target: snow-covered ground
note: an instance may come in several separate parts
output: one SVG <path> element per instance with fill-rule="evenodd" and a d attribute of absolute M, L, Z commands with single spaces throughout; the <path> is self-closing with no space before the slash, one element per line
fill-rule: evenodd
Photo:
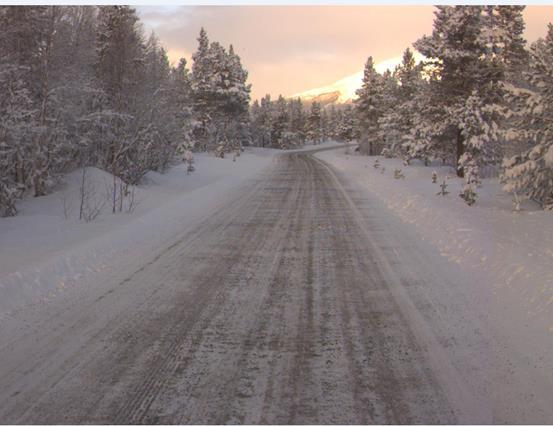
<path fill-rule="evenodd" d="M 188 176 L 184 165 L 178 162 L 164 174 L 149 172 L 141 184 L 135 190 L 135 204 L 132 212 L 127 212 L 127 200 L 123 212 L 112 214 L 109 193 L 113 184 L 112 175 L 95 168 L 87 168 L 87 185 L 92 196 L 91 207 L 102 204 L 101 213 L 91 222 L 79 221 L 81 169 L 69 174 L 54 192 L 44 197 L 26 199 L 18 203 L 19 215 L 0 219 L 0 318 L 10 311 L 33 303 L 43 303 L 81 282 L 84 274 L 105 269 L 114 262 L 136 254 L 139 247 L 150 251 L 186 227 L 191 226 L 230 197 L 235 189 L 270 165 L 275 155 L 282 151 L 272 149 L 248 148 L 235 162 L 231 155 L 222 160 L 208 154 L 195 154 L 195 171 Z M 303 151 L 335 146 L 337 142 L 328 142 L 317 146 L 309 145 L 299 149 Z"/>
<path fill-rule="evenodd" d="M 469 318 L 479 317 L 480 322 L 490 328 L 505 346 L 505 356 L 510 357 L 513 368 L 529 370 L 548 376 L 551 384 L 553 367 L 553 213 L 541 210 L 531 202 L 525 201 L 520 212 L 513 212 L 512 196 L 503 192 L 497 179 L 485 179 L 475 205 L 469 206 L 458 196 L 463 181 L 456 177 L 451 167 L 426 167 L 420 163 L 404 167 L 400 160 L 371 157 L 348 154 L 345 149 L 317 153 L 316 156 L 334 167 L 343 178 L 354 184 L 356 188 L 375 203 L 383 204 L 389 209 L 391 221 L 395 221 L 398 228 L 411 233 L 420 241 L 416 249 L 439 253 L 447 262 L 439 267 L 447 267 L 449 276 L 464 276 L 463 289 L 457 289 L 471 301 L 470 309 L 464 314 Z M 445 196 L 437 195 L 440 190 L 439 184 L 446 178 L 449 193 Z M 401 169 L 406 179 L 394 179 L 394 169 Z M 438 183 L 433 184 L 431 177 L 433 169 L 438 173 Z M 374 168 L 375 158 L 380 164 L 380 168 Z M 455 301 L 442 300 L 445 306 Z M 438 268 L 436 264 L 427 268 Z"/>
<path fill-rule="evenodd" d="M 40 198 L 28 198 L 18 204 L 19 213 L 16 217 L 0 219 L 0 317 L 9 311 L 36 302 L 42 303 L 69 287 L 74 286 L 84 274 L 103 269 L 113 258 L 140 246 L 151 249 L 185 226 L 202 217 L 205 212 L 216 208 L 219 203 L 232 195 L 232 190 L 269 165 L 277 151 L 269 149 L 249 148 L 234 162 L 232 157 L 218 159 L 208 154 L 199 154 L 195 156 L 196 171 L 187 176 L 184 164 L 176 164 L 164 174 L 149 172 L 135 191 L 135 206 L 132 212 L 112 214 L 108 194 L 113 183 L 111 175 L 98 169 L 87 168 L 87 182 L 95 200 L 90 204 L 103 203 L 102 211 L 97 218 L 89 222 L 79 221 L 79 189 L 82 175 L 80 170 L 69 174 L 57 190 L 51 194 Z"/>
<path fill-rule="evenodd" d="M 523 203 L 521 212 L 513 211 L 512 196 L 502 191 L 498 179 L 485 179 L 482 187 L 478 189 L 477 204 L 468 207 L 459 196 L 463 180 L 456 177 L 451 167 L 426 167 L 420 164 L 404 166 L 400 160 L 344 154 L 345 149 L 315 154 L 346 175 L 350 176 L 367 190 L 380 198 L 393 213 L 405 223 L 411 224 L 420 235 L 421 240 L 429 242 L 440 254 L 464 269 L 478 273 L 488 281 L 478 285 L 492 285 L 494 290 L 502 294 L 509 293 L 517 303 L 531 316 L 545 315 L 550 321 L 545 325 L 553 334 L 553 213 L 541 210 L 531 201 Z M 445 196 L 437 195 L 445 178 L 449 193 Z M 406 179 L 394 179 L 394 169 L 401 169 Z M 431 176 L 434 169 L 438 175 L 438 182 L 433 185 Z M 380 162 L 380 168 L 374 168 L 375 158 Z"/>

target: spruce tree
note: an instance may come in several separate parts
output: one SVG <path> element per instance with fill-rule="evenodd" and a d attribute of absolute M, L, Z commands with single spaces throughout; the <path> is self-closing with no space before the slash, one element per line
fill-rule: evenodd
<path fill-rule="evenodd" d="M 526 74 L 529 88 L 511 87 L 509 94 L 510 99 L 520 105 L 520 109 L 514 110 L 511 119 L 512 126 L 508 132 L 508 136 L 511 141 L 522 146 L 521 153 L 505 159 L 502 179 L 506 191 L 516 193 L 538 201 L 544 209 L 553 209 L 553 127 L 550 119 L 553 113 L 553 25 L 549 24 L 546 38 L 538 40 L 530 47 L 530 61 L 529 68 Z"/>
<path fill-rule="evenodd" d="M 383 80 L 381 75 L 377 73 L 374 67 L 373 57 L 369 57 L 365 65 L 363 79 L 361 88 L 356 91 L 358 98 L 355 102 L 356 113 L 358 118 L 358 122 L 360 134 L 359 147 L 362 154 L 375 155 L 379 154 L 382 147 L 379 131 L 379 120 L 383 113 L 384 102 L 383 95 Z"/>
<path fill-rule="evenodd" d="M 452 151 L 457 165 L 465 150 L 465 143 L 462 130 L 459 125 L 458 112 L 473 91 L 479 89 L 479 84 L 485 83 L 482 79 L 481 59 L 485 53 L 484 41 L 481 37 L 482 21 L 481 17 L 483 8 L 479 6 L 438 6 L 432 35 L 423 37 L 416 42 L 415 46 L 419 52 L 429 59 L 426 64 L 432 67 L 439 78 L 433 81 L 431 87 L 432 102 L 440 106 L 445 113 L 438 118 L 446 124 L 443 129 L 445 134 L 428 135 L 432 138 L 454 136 L 455 145 L 446 149 Z M 458 167 L 458 176 L 463 177 L 463 169 Z"/>
<path fill-rule="evenodd" d="M 321 107 L 319 103 L 315 101 L 311 105 L 310 113 L 307 119 L 306 126 L 306 136 L 307 140 L 311 141 L 315 145 L 321 143 L 323 135 L 321 125 Z"/>

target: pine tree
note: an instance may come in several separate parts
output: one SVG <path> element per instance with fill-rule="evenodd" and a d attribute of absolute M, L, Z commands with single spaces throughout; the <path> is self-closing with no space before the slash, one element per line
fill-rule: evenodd
<path fill-rule="evenodd" d="M 197 123 L 194 130 L 194 137 L 197 141 L 198 147 L 202 150 L 207 150 L 209 139 L 209 123 L 211 113 L 209 103 L 211 92 L 210 70 L 212 66 L 210 62 L 209 47 L 209 40 L 206 32 L 202 26 L 198 39 L 198 48 L 192 57 L 193 61 L 192 70 L 191 83 L 193 98 L 193 108 L 195 120 Z"/>
<path fill-rule="evenodd" d="M 322 142 L 322 138 L 321 117 L 321 107 L 319 103 L 315 101 L 311 104 L 311 108 L 310 113 L 307 119 L 306 126 L 306 138 L 314 144 L 318 144 Z"/>
<path fill-rule="evenodd" d="M 455 145 L 445 148 L 455 156 L 455 161 L 457 165 L 465 151 L 465 142 L 462 129 L 458 120 L 458 111 L 475 90 L 479 92 L 487 84 L 486 75 L 488 70 L 484 68 L 482 59 L 486 52 L 485 40 L 481 37 L 483 8 L 479 6 L 438 6 L 432 35 L 421 38 L 415 44 L 416 49 L 427 58 L 432 58 L 425 63 L 440 77 L 433 80 L 431 86 L 431 102 L 441 108 L 445 113 L 433 119 L 442 121 L 445 125 L 438 128 L 428 126 L 431 130 L 444 132 L 440 134 L 426 134 L 423 138 L 438 139 L 454 135 Z M 463 168 L 458 168 L 458 176 L 463 177 Z M 449 153 L 442 153 L 446 157 Z"/>
<path fill-rule="evenodd" d="M 381 116 L 378 121 L 378 139 L 382 144 L 381 154 L 391 158 L 401 143 L 401 135 L 398 124 L 401 117 L 397 115 L 399 100 L 399 83 L 396 76 L 387 69 L 382 76 L 382 95 Z"/>
<path fill-rule="evenodd" d="M 354 117 L 355 113 L 351 105 L 346 105 L 343 112 L 341 120 L 339 124 L 339 138 L 346 142 L 351 142 L 354 138 L 355 119 Z"/>
<path fill-rule="evenodd" d="M 498 128 L 495 122 L 489 118 L 490 111 L 483 103 L 481 99 L 475 91 L 468 99 L 460 114 L 460 124 L 465 142 L 465 151 L 459 160 L 459 165 L 463 170 L 465 181 L 465 186 L 463 190 L 463 196 L 469 204 L 473 204 L 476 191 L 476 187 L 480 186 L 481 182 L 480 171 L 483 165 L 494 163 L 494 143 L 498 138 Z"/>
<path fill-rule="evenodd" d="M 397 105 L 389 110 L 388 114 L 389 116 L 388 121 L 391 125 L 398 136 L 397 141 L 391 148 L 393 156 L 399 156 L 408 162 L 412 158 L 410 149 L 417 141 L 411 141 L 411 132 L 420 121 L 418 115 L 422 100 L 417 97 L 422 93 L 424 85 L 421 75 L 421 67 L 416 65 L 413 54 L 409 48 L 404 51 L 401 64 L 396 68 L 395 73 L 399 83 L 396 93 L 397 99 Z"/>
<path fill-rule="evenodd" d="M 282 94 L 277 100 L 274 109 L 274 117 L 272 121 L 272 134 L 271 138 L 273 142 L 273 147 L 283 149 L 288 149 L 291 143 L 289 135 L 287 135 L 288 131 L 289 119 L 287 103 Z"/>
<path fill-rule="evenodd" d="M 261 147 L 269 147 L 273 145 L 271 137 L 272 135 L 273 117 L 273 109 L 270 95 L 267 94 L 264 98 L 261 99 L 260 107 L 261 143 Z"/>
<path fill-rule="evenodd" d="M 361 138 L 359 141 L 360 152 L 364 154 L 373 155 L 379 154 L 382 146 L 379 131 L 379 120 L 383 113 L 383 83 L 382 76 L 375 71 L 373 58 L 369 57 L 365 65 L 363 81 L 361 88 L 356 91 L 358 98 L 355 102 L 355 106 L 359 124 Z"/>
<path fill-rule="evenodd" d="M 527 148 L 519 154 L 506 159 L 503 164 L 504 170 L 502 178 L 506 191 L 524 195 L 541 203 L 542 207 L 546 209 L 553 209 L 553 130 L 551 119 L 553 111 L 553 26 L 549 24 L 547 36 L 533 44 L 530 49 L 530 64 L 527 74 L 529 89 L 510 86 L 509 97 L 522 107 L 514 111 L 512 118 L 513 126 L 508 133 L 509 139 Z"/>
<path fill-rule="evenodd" d="M 295 146 L 303 145 L 305 142 L 306 134 L 305 136 L 306 120 L 303 104 L 300 98 L 289 100 L 289 129 L 293 136 Z"/>
<path fill-rule="evenodd" d="M 243 67 L 240 59 L 231 44 L 228 53 L 219 42 L 210 43 L 203 27 L 198 40 L 199 44 L 198 49 L 193 56 L 194 62 L 192 69 L 192 86 L 194 102 L 194 115 L 198 124 L 194 135 L 197 139 L 202 149 L 206 150 L 210 149 L 216 151 L 217 155 L 222 156 L 227 152 L 239 149 L 244 144 L 248 144 L 250 139 L 249 128 L 249 114 L 250 86 L 247 82 L 248 73 Z"/>
<path fill-rule="evenodd" d="M 171 95 L 170 99 L 172 100 L 171 105 L 174 116 L 175 123 L 180 126 L 181 136 L 176 139 L 181 141 L 178 144 L 178 150 L 182 153 L 192 150 L 194 145 L 193 138 L 194 123 L 193 118 L 192 90 L 191 86 L 190 75 L 187 65 L 186 59 L 181 58 L 176 68 L 171 69 L 171 76 L 170 91 Z"/>
<path fill-rule="evenodd" d="M 228 101 L 227 115 L 230 120 L 230 136 L 233 141 L 231 149 L 240 151 L 243 145 L 248 145 L 251 139 L 249 117 L 249 108 L 251 85 L 247 83 L 248 73 L 242 65 L 240 57 L 236 54 L 232 45 L 229 46 L 228 58 L 230 70 L 229 76 L 230 82 L 227 93 Z"/>

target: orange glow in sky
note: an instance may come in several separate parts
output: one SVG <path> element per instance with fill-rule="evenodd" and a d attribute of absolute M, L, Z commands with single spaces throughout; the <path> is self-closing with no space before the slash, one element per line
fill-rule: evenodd
<path fill-rule="evenodd" d="M 333 83 L 362 71 L 366 59 L 371 54 L 377 63 L 401 56 L 402 52 L 422 35 L 431 33 L 434 7 L 430 6 L 395 6 L 168 6 L 137 7 L 148 32 L 154 30 L 167 50 L 172 62 L 183 56 L 189 61 L 197 46 L 196 38 L 202 25 L 207 30 L 210 40 L 218 41 L 227 46 L 232 43 L 249 73 L 249 81 L 252 85 L 252 99 L 260 98 L 268 92 L 273 98 L 279 94 L 290 95 Z M 545 35 L 548 23 L 553 21 L 553 6 L 528 6 L 524 13 L 526 24 L 525 36 L 529 42 Z"/>

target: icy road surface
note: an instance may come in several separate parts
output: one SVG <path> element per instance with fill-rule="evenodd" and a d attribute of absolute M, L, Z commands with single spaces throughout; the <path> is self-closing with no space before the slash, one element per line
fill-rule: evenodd
<path fill-rule="evenodd" d="M 143 250 L 147 257 L 121 262 L 120 268 L 99 271 L 83 288 L 27 313 L 24 309 L 0 323 L 0 423 L 390 423 L 551 423 L 551 378 L 534 365 L 524 366 L 499 337 L 485 327 L 486 321 L 471 311 L 470 301 L 458 290 L 461 277 L 452 273 L 439 254 L 420 249 L 412 235 L 389 219 L 389 213 L 309 153 L 280 154 L 270 168 L 237 190 L 234 198 L 190 228 L 178 231 L 163 249 Z"/>

